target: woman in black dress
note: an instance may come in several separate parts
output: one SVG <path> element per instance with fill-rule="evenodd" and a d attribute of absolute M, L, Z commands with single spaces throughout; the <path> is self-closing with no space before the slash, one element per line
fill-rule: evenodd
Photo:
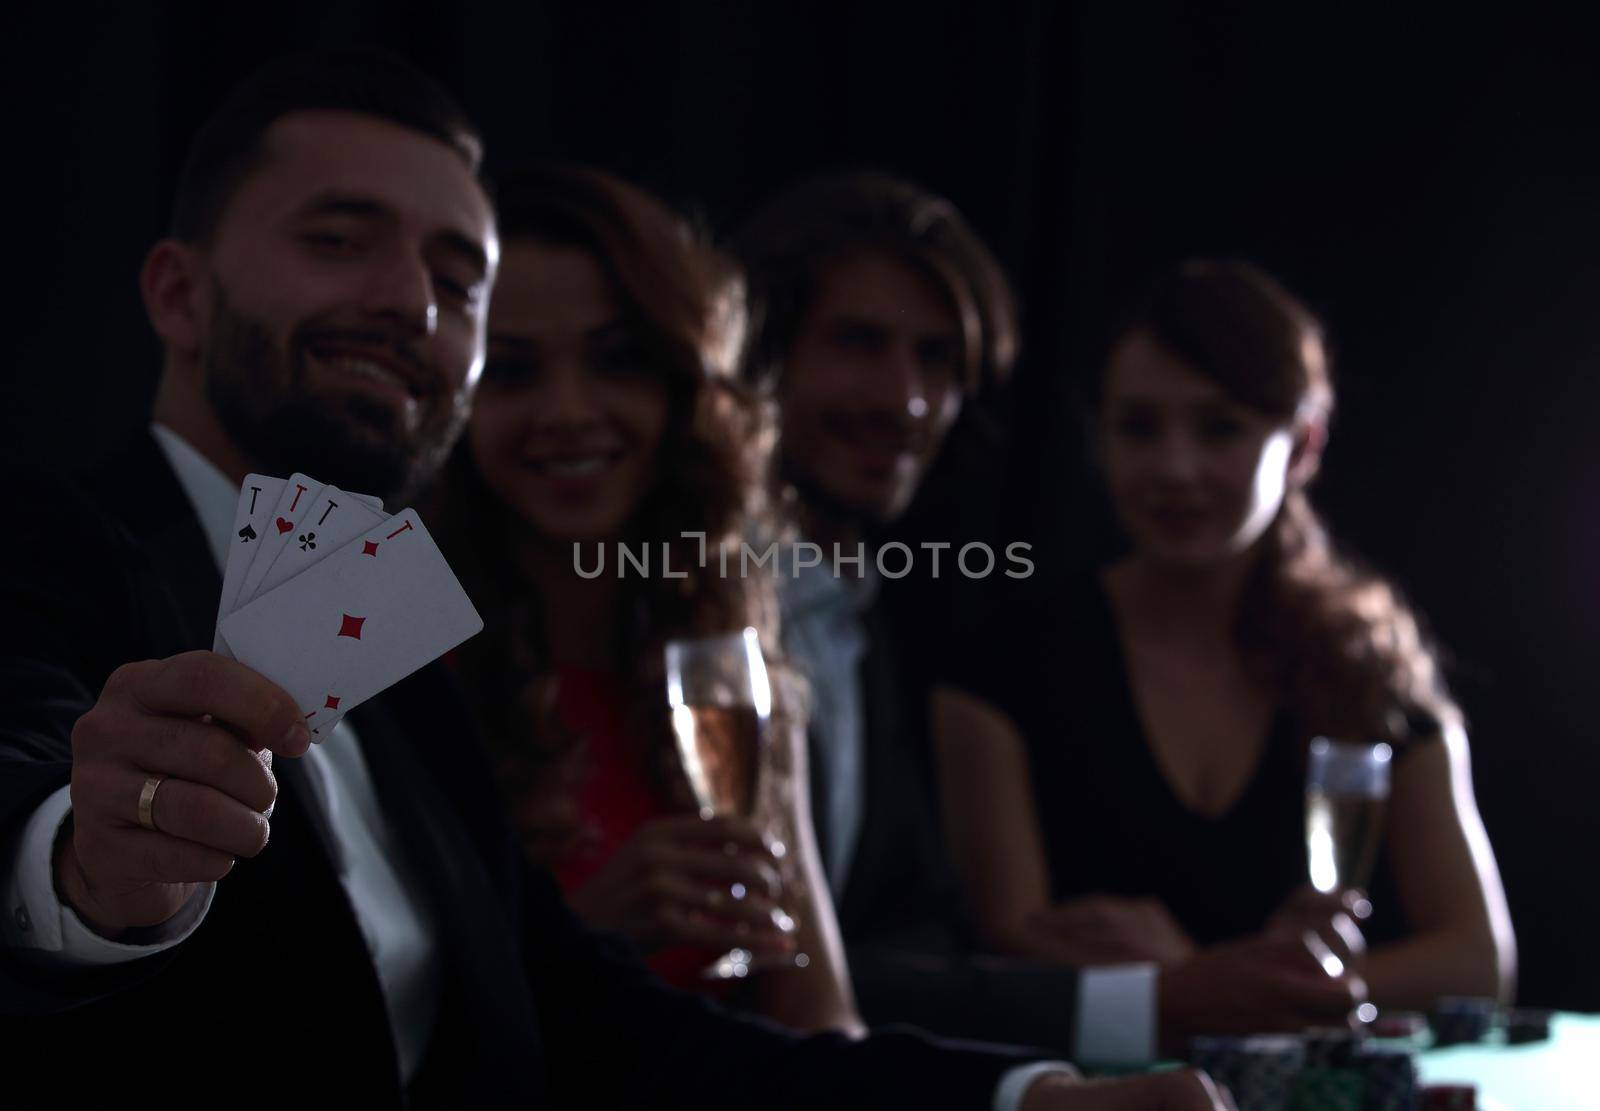
<path fill-rule="evenodd" d="M 1077 964 L 1156 962 L 1163 1030 L 1291 1029 L 1336 1018 L 1367 992 L 1378 1005 L 1423 1008 L 1442 995 L 1510 996 L 1514 972 L 1514 939 L 1495 862 L 1473 799 L 1465 731 L 1411 612 L 1388 583 L 1335 552 L 1304 491 L 1317 470 L 1334 398 L 1318 322 L 1269 276 L 1243 263 L 1190 262 L 1162 277 L 1115 335 L 1094 400 L 1105 486 L 1130 545 L 1122 558 L 1082 581 L 1030 583 L 1018 608 L 1001 607 L 971 643 L 982 648 L 935 696 L 934 712 L 949 835 L 980 929 L 994 948 Z M 1308 741 L 1315 736 L 1388 743 L 1395 755 L 1378 872 L 1369 891 L 1316 892 L 1307 883 L 1304 787 Z"/>

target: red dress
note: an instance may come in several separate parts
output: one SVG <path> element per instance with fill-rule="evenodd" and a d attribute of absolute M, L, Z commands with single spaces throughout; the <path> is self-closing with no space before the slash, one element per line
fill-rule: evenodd
<path fill-rule="evenodd" d="M 632 694 L 624 680 L 612 672 L 565 665 L 559 669 L 556 708 L 562 724 L 581 740 L 587 755 L 583 782 L 578 787 L 579 809 L 589 833 L 578 849 L 551 868 L 563 892 L 572 893 L 594 876 L 642 825 L 672 812 L 655 783 L 640 764 L 636 748 L 628 742 L 624 709 Z M 724 982 L 703 980 L 698 973 L 719 955 L 709 950 L 690 946 L 677 946 L 656 951 L 646 961 L 659 976 L 678 987 L 721 996 Z"/>

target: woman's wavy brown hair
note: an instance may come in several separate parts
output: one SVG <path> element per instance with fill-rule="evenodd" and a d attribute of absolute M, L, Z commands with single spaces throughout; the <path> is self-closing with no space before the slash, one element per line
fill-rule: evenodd
<path fill-rule="evenodd" d="M 654 559 L 667 544 L 672 567 L 687 577 L 631 576 L 625 579 L 618 664 L 635 680 L 630 732 L 649 771 L 671 787 L 676 766 L 666 715 L 662 647 L 671 638 L 728 632 L 752 625 L 761 631 L 768 661 L 776 662 L 776 606 L 769 580 L 719 575 L 714 555 L 702 567 L 700 542 L 680 534 L 703 532 L 707 551 L 738 543 L 766 516 L 764 492 L 772 444 L 772 418 L 735 374 L 744 327 L 743 286 L 737 267 L 683 219 L 645 192 L 601 170 L 542 163 L 501 179 L 496 188 L 500 238 L 589 251 L 609 280 L 625 321 L 668 389 L 668 416 L 649 488 L 618 541 L 648 547 Z M 460 671 L 503 781 L 531 843 L 558 854 L 578 831 L 569 796 L 583 763 L 583 740 L 561 730 L 554 715 L 554 691 L 539 597 L 512 564 L 509 509 L 484 484 L 463 442 L 447 469 L 440 515 L 451 558 L 485 617 L 485 630 L 460 650 Z"/>
<path fill-rule="evenodd" d="M 1412 611 L 1393 584 L 1338 550 L 1302 487 L 1289 491 L 1278 515 L 1259 543 L 1258 557 L 1244 591 L 1236 634 L 1249 657 L 1282 689 L 1306 729 L 1334 736 L 1398 741 L 1460 721 L 1461 713 L 1445 687 L 1437 658 Z M 1335 405 L 1325 331 L 1315 316 L 1267 273 L 1245 262 L 1192 260 L 1163 273 L 1115 330 L 1115 338 L 1142 331 L 1222 387 L 1232 399 L 1278 420 L 1309 418 L 1328 422 Z"/>

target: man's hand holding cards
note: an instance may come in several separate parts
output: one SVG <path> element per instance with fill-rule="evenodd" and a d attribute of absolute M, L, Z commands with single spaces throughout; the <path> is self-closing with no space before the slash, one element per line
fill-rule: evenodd
<path fill-rule="evenodd" d="M 52 865 L 56 888 L 89 926 L 114 939 L 130 928 L 167 922 L 194 898 L 198 885 L 223 878 L 239 856 L 254 857 L 267 843 L 277 787 L 270 756 L 301 756 L 310 740 L 326 739 L 342 715 L 481 630 L 481 621 L 413 509 L 389 517 L 377 499 L 349 494 L 298 473 L 287 480 L 251 475 L 244 481 L 233 525 L 214 650 L 126 664 L 108 678 L 94 707 L 77 720 L 73 731 L 72 836 L 59 839 Z"/>
<path fill-rule="evenodd" d="M 285 480 L 252 474 L 244 481 L 236 511 L 213 650 L 250 666 L 292 695 L 316 741 L 325 739 L 343 714 L 480 632 L 483 623 L 413 508 L 389 516 L 376 498 L 345 492 L 298 473 Z"/>

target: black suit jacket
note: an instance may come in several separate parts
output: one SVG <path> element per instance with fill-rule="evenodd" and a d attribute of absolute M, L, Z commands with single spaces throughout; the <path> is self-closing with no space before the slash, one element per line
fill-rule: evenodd
<path fill-rule="evenodd" d="M 937 1043 L 909 1032 L 891 1032 L 854 1044 L 832 1035 L 802 1038 L 662 986 L 619 943 L 588 931 L 567 911 L 552 881 L 528 869 L 501 813 L 457 695 L 438 668 L 428 668 L 352 713 L 384 809 L 432 906 L 445 983 L 438 1028 L 422 1071 L 409 1093 L 402 1091 L 381 991 L 308 785 L 291 760 L 276 761 L 281 790 L 269 847 L 221 882 L 209 914 L 190 940 L 160 955 L 107 969 L 66 972 L 35 963 L 25 949 L 0 953 L 0 1032 L 9 1087 L 110 1104 L 169 1094 L 219 1100 L 232 1106 L 348 1096 L 368 1105 L 432 1104 L 603 1107 L 875 1105 L 893 1096 L 938 1106 L 985 1107 L 1000 1072 L 1028 1056 L 990 1047 Z M 0 852 L 13 853 L 19 829 L 45 796 L 69 781 L 71 728 L 117 665 L 209 646 L 219 592 L 218 575 L 187 499 L 152 440 L 145 438 L 107 464 L 76 480 L 42 474 L 10 476 L 12 530 L 0 566 Z"/>
<path fill-rule="evenodd" d="M 904 647 L 882 596 L 863 615 L 868 647 L 860 672 L 865 728 L 865 813 L 847 881 L 837 908 L 859 1005 L 867 1022 L 911 1022 L 942 1034 L 1049 1046 L 1071 1057 L 1076 1035 L 1078 976 L 1073 969 L 977 953 L 957 880 L 948 861 L 940 825 L 927 710 L 930 682 Z M 813 758 L 813 813 L 823 815 L 825 758 Z"/>

